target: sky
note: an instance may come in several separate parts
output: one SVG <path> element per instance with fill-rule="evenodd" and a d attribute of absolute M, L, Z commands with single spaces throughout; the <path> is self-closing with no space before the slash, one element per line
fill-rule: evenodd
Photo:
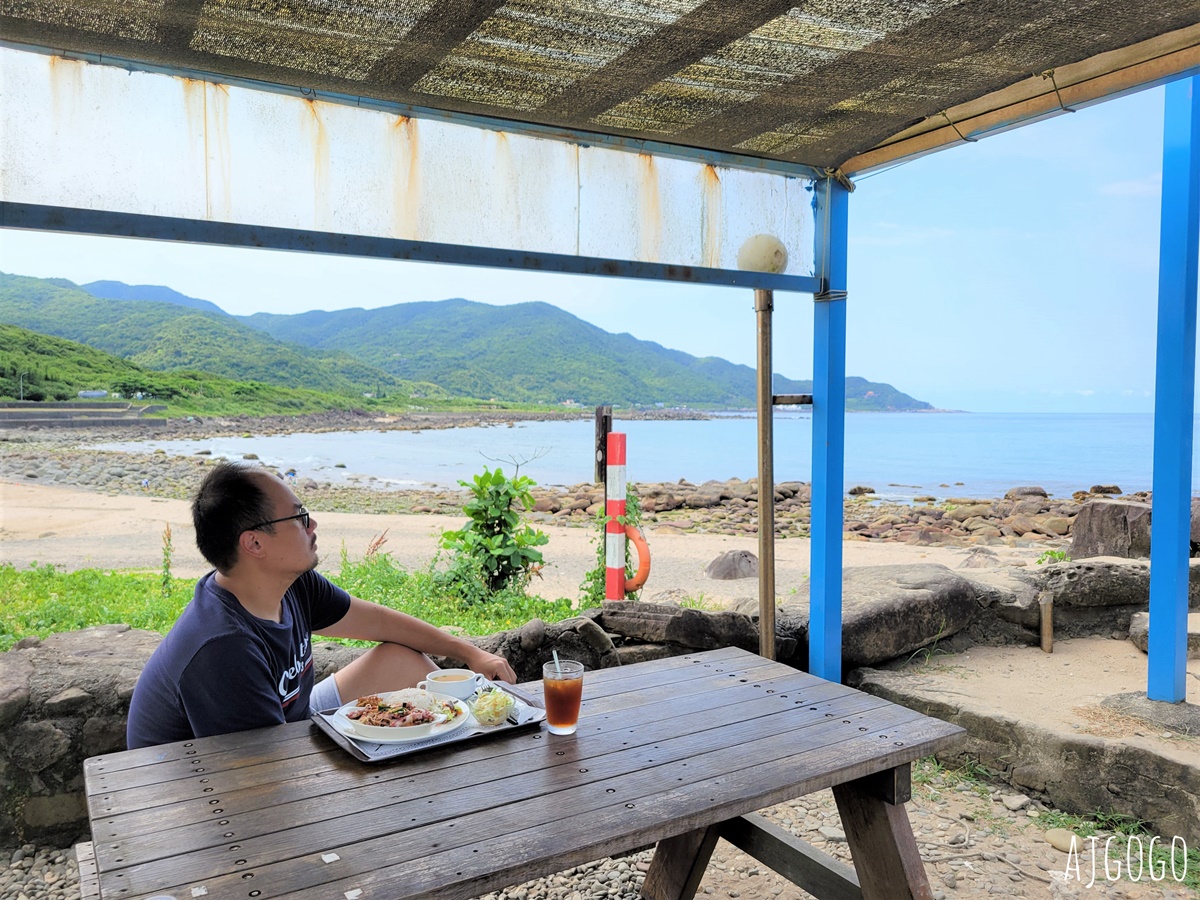
<path fill-rule="evenodd" d="M 858 179 L 849 206 L 847 374 L 887 383 L 938 408 L 988 412 L 1151 412 L 1153 397 L 1164 90 L 1159 87 L 958 146 Z M 458 297 L 498 305 L 540 299 L 611 332 L 623 332 L 698 356 L 714 355 L 753 367 L 756 350 L 752 292 L 748 290 L 241 249 L 0 230 L 0 271 L 31 276 L 163 285 L 214 303 L 233 315 L 375 306 Z M 812 301 L 809 295 L 776 293 L 773 329 L 775 371 L 798 380 L 812 376 Z"/>

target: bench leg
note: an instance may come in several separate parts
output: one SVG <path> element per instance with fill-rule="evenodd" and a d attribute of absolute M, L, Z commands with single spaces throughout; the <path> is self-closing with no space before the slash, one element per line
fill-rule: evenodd
<path fill-rule="evenodd" d="M 718 839 L 718 826 L 714 825 L 664 840 L 658 843 L 641 890 L 641 896 L 647 900 L 692 900 L 699 886 Z"/>
<path fill-rule="evenodd" d="M 932 900 L 932 893 L 904 805 L 908 798 L 909 770 L 908 765 L 834 787 L 833 792 L 859 880 L 864 900 Z"/>

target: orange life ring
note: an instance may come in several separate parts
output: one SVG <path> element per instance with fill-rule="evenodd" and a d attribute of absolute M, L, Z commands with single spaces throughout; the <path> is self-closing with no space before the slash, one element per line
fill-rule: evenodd
<path fill-rule="evenodd" d="M 650 553 L 647 541 L 636 526 L 630 524 L 625 526 L 626 537 L 633 543 L 638 555 L 638 568 L 636 574 L 625 582 L 626 593 L 631 593 L 643 587 L 649 577 L 651 565 Z"/>

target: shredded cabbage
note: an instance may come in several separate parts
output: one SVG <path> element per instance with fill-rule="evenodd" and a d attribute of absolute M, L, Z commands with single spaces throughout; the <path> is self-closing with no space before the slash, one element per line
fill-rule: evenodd
<path fill-rule="evenodd" d="M 480 693 L 471 704 L 474 716 L 480 723 L 487 726 L 498 725 L 504 722 L 515 703 L 515 699 L 505 691 L 494 687 L 489 687 Z"/>

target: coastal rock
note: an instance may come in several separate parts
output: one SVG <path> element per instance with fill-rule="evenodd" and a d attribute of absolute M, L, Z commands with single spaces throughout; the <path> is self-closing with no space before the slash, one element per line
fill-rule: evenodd
<path fill-rule="evenodd" d="M 1140 612 L 1133 615 L 1129 628 L 1129 640 L 1143 652 L 1148 652 L 1149 612 Z M 1200 613 L 1190 613 L 1187 618 L 1187 650 L 1186 654 L 1188 659 L 1200 659 Z"/>
<path fill-rule="evenodd" d="M 31 654 L 20 652 L 15 648 L 7 653 L 0 653 L 0 729 L 17 718 L 23 711 L 30 698 L 30 678 L 34 674 L 33 659 Z"/>
<path fill-rule="evenodd" d="M 1101 557 L 1148 558 L 1150 553 L 1151 504 L 1124 500 L 1096 499 L 1084 504 L 1075 520 L 1072 531 L 1072 540 L 1068 554 L 1074 559 Z"/>
<path fill-rule="evenodd" d="M 1145 610 L 1149 599 L 1149 566 L 1147 561 L 1110 557 L 1066 561 L 1022 569 L 1008 569 L 996 572 L 972 572 L 965 576 L 974 583 L 979 606 L 991 617 L 993 633 L 972 630 L 974 639 L 989 642 L 996 638 L 1037 642 L 1040 625 L 1039 598 L 1046 597 L 1052 603 L 1056 638 L 1110 633 L 1116 631 L 1126 634 L 1135 613 Z M 1189 601 L 1191 609 L 1200 609 L 1200 560 L 1192 560 L 1190 567 Z M 1016 631 L 1006 630 L 1005 625 L 1016 626 Z"/>
<path fill-rule="evenodd" d="M 1044 840 L 1056 849 L 1064 853 L 1070 853 L 1073 849 L 1076 854 L 1086 852 L 1088 848 L 1083 838 L 1070 830 L 1059 828 L 1047 830 L 1044 834 Z"/>
<path fill-rule="evenodd" d="M 1048 505 L 1047 501 L 1043 498 L 1031 497 L 1026 497 L 1014 502 L 1011 511 L 1011 515 L 1034 516 L 1043 512 L 1047 509 Z"/>
<path fill-rule="evenodd" d="M 621 663 L 610 636 L 589 616 L 582 615 L 550 624 L 543 623 L 541 644 L 530 647 L 531 632 L 528 625 L 513 630 L 471 639 L 473 643 L 489 652 L 496 653 L 508 659 L 520 682 L 540 679 L 543 664 L 553 658 L 553 651 L 557 650 L 563 658 L 579 660 L 589 669 L 608 668 Z M 461 666 L 462 660 L 436 660 L 441 665 Z"/>
<path fill-rule="evenodd" d="M 1005 494 L 1005 499 L 1014 500 L 1018 500 L 1028 497 L 1036 497 L 1045 498 L 1049 496 L 1043 487 L 1037 486 L 1020 486 L 1009 489 Z"/>
<path fill-rule="evenodd" d="M 1034 518 L 1034 529 L 1050 537 L 1067 535 L 1071 527 L 1071 520 L 1064 516 L 1047 515 Z"/>
<path fill-rule="evenodd" d="M 878 663 L 908 655 L 923 647 L 947 639 L 969 625 L 977 614 L 976 594 L 972 583 L 944 566 L 932 564 L 855 567 L 844 570 L 843 579 L 843 662 L 845 670 Z M 779 660 L 804 667 L 807 659 L 809 599 L 806 591 L 800 591 L 779 604 L 777 612 L 777 634 L 796 639 L 796 656 L 790 658 L 779 652 Z M 757 599 L 748 598 L 735 607 L 737 611 L 749 615 L 757 615 Z"/>
<path fill-rule="evenodd" d="M 1104 494 L 1119 495 L 1123 493 L 1120 487 L 1115 485 L 1094 485 L 1089 489 L 1089 493 L 1094 494 Z"/>
<path fill-rule="evenodd" d="M 1002 523 L 1012 529 L 1013 533 L 1019 536 L 1024 535 L 1034 530 L 1034 523 L 1029 516 L 1021 514 L 1006 517 Z"/>
<path fill-rule="evenodd" d="M 705 570 L 705 576 L 717 580 L 735 580 L 745 578 L 756 578 L 759 574 L 758 557 L 753 553 L 746 550 L 732 550 L 722 554 L 710 562 Z"/>
<path fill-rule="evenodd" d="M 703 650 L 734 646 L 758 652 L 759 636 L 757 627 L 747 615 L 734 612 L 707 613 L 699 610 L 673 606 L 615 601 L 606 601 L 596 617 L 597 624 L 606 632 L 615 633 L 644 642 L 674 645 L 682 648 Z"/>
<path fill-rule="evenodd" d="M 848 492 L 849 496 L 858 496 L 876 493 L 873 487 L 859 485 L 851 488 Z"/>
<path fill-rule="evenodd" d="M 970 518 L 986 516 L 991 512 L 991 504 L 976 503 L 957 507 L 949 512 L 949 517 L 958 522 L 964 522 Z"/>
<path fill-rule="evenodd" d="M 993 568 L 999 566 L 999 558 L 996 552 L 990 549 L 983 547 L 976 547 L 967 554 L 963 561 L 959 564 L 959 568 Z"/>

